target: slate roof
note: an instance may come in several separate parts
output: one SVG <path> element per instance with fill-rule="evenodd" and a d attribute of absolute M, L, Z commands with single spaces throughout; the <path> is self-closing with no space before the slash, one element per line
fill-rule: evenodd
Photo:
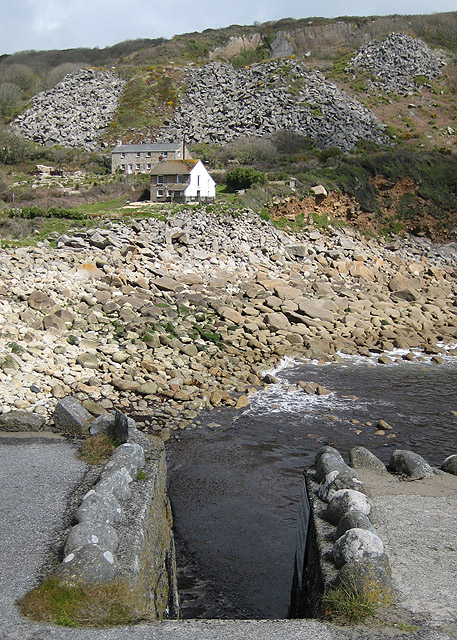
<path fill-rule="evenodd" d="M 158 163 L 153 166 L 149 173 L 152 175 L 165 175 L 182 174 L 186 174 L 190 173 L 200 160 L 188 158 L 190 159 L 178 160 L 169 160 Z"/>
<path fill-rule="evenodd" d="M 155 143 L 133 144 L 123 144 L 119 145 L 112 149 L 112 153 L 121 153 L 144 152 L 152 152 L 156 153 L 165 152 L 172 152 L 181 149 L 182 142 L 178 142 L 170 143 Z"/>

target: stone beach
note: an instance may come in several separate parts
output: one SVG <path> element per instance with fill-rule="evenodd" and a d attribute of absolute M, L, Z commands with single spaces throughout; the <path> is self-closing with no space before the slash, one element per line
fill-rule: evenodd
<path fill-rule="evenodd" d="M 102 220 L 100 227 L 56 237 L 55 248 L 47 242 L 30 247 L 1 250 L 0 353 L 0 422 L 7 430 L 27 430 L 26 411 L 50 420 L 58 400 L 73 394 L 94 417 L 117 408 L 134 416 L 140 428 L 168 439 L 170 432 L 183 428 L 203 409 L 225 406 L 246 407 L 250 393 L 262 384 L 265 369 L 287 355 L 322 361 L 339 360 L 339 352 L 379 356 L 379 362 L 394 362 L 383 353 L 399 347 L 405 359 L 420 358 L 420 351 L 440 362 L 446 346 L 457 343 L 456 269 L 457 245 L 437 245 L 424 238 L 405 237 L 394 242 L 365 238 L 349 227 L 320 231 L 310 226 L 294 236 L 279 230 L 248 210 L 225 216 L 191 206 L 163 220 L 154 218 L 135 219 L 129 223 Z M 303 393 L 326 393 L 320 386 L 302 384 Z M 456 356 L 456 349 L 445 351 Z"/>

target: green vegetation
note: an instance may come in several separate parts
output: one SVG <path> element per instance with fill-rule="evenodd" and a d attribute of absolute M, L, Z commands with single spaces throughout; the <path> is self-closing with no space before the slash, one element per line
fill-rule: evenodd
<path fill-rule="evenodd" d="M 265 184 L 267 180 L 266 176 L 261 172 L 251 167 L 238 167 L 228 172 L 226 179 L 226 183 L 229 190 L 234 191 L 248 188 L 255 184 Z"/>
<path fill-rule="evenodd" d="M 246 49 L 230 60 L 235 68 L 239 68 L 244 67 L 269 58 L 270 56 L 270 52 L 268 48 L 262 45 L 254 49 Z"/>
<path fill-rule="evenodd" d="M 23 218 L 27 219 L 42 218 L 64 219 L 71 220 L 82 220 L 86 217 L 83 212 L 76 210 L 72 210 L 56 207 L 52 207 L 49 209 L 45 209 L 35 206 L 30 207 L 24 207 L 20 209 L 11 209 L 7 212 L 10 218 Z"/>
<path fill-rule="evenodd" d="M 26 594 L 19 602 L 19 606 L 22 613 L 33 620 L 73 628 L 81 626 L 103 627 L 113 625 L 134 624 L 147 619 L 147 613 L 138 606 L 138 597 L 125 582 L 114 582 L 96 586 L 68 585 L 55 576 L 49 576 L 37 587 Z"/>
<path fill-rule="evenodd" d="M 322 619 L 331 621 L 338 624 L 345 625 L 354 625 L 362 622 L 375 613 L 376 609 L 376 603 L 370 598 L 364 595 L 360 594 L 357 590 L 351 589 L 343 585 L 330 589 L 323 597 L 321 607 L 321 615 Z"/>

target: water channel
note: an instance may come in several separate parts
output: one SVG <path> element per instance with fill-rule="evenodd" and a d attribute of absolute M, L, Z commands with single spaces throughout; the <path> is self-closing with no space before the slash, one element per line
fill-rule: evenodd
<path fill-rule="evenodd" d="M 316 451 L 324 444 L 332 444 L 344 455 L 355 445 L 365 446 L 387 463 L 393 450 L 399 448 L 411 449 L 425 457 L 431 465 L 440 466 L 446 456 L 457 452 L 457 416 L 450 413 L 457 410 L 457 358 L 446 357 L 443 364 L 434 364 L 429 360 L 378 366 L 375 359 L 347 357 L 339 364 L 302 364 L 287 360 L 275 373 L 281 382 L 255 393 L 247 409 L 241 412 L 230 409 L 209 412 L 198 419 L 193 430 L 180 433 L 180 440 L 169 442 L 169 493 L 173 506 L 178 547 L 179 575 L 184 617 L 221 618 L 283 618 L 287 616 L 297 530 L 297 507 L 302 470 L 312 463 Z M 291 391 L 289 387 L 299 380 L 315 382 L 333 391 L 329 396 L 306 395 L 303 390 Z M 382 418 L 394 428 L 376 436 L 376 424 Z"/>

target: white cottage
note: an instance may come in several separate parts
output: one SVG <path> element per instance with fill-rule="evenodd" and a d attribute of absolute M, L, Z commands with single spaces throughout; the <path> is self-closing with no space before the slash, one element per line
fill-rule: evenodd
<path fill-rule="evenodd" d="M 213 202 L 215 198 L 215 182 L 201 161 L 191 158 L 182 160 L 170 160 L 157 163 L 151 170 L 150 198 L 152 202 L 190 202 L 194 201 Z"/>

